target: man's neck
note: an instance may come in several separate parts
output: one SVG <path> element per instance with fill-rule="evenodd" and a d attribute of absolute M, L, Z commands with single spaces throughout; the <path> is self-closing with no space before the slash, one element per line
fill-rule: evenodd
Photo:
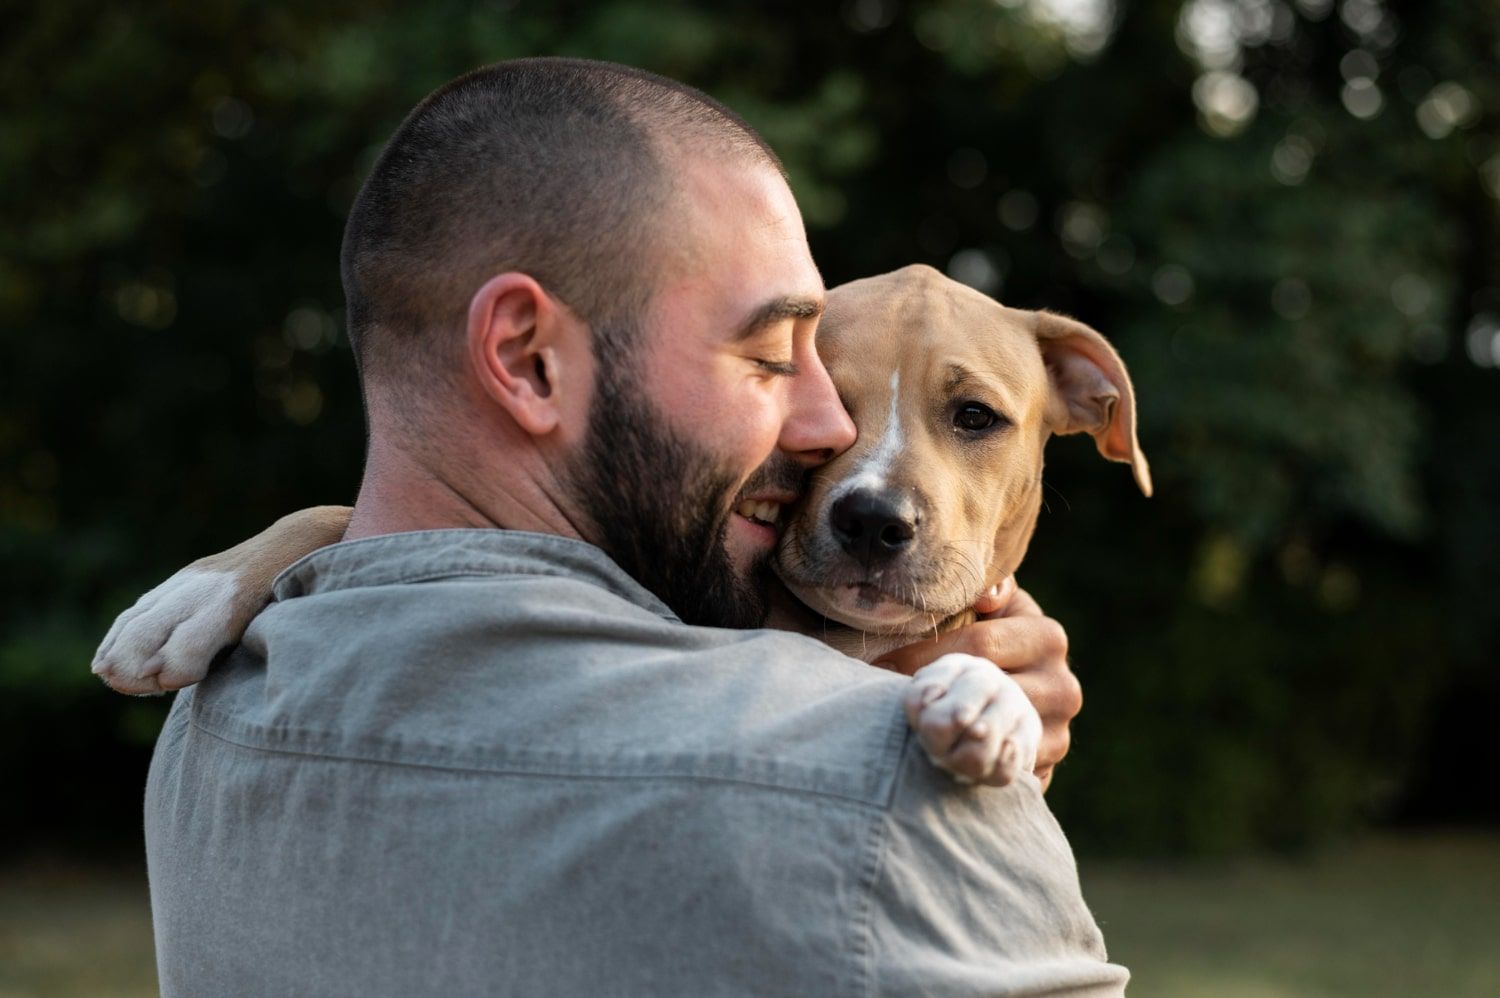
<path fill-rule="evenodd" d="M 463 528 L 524 530 L 586 540 L 543 488 L 519 466 L 506 473 L 485 474 L 480 468 L 471 468 L 463 475 L 446 474 L 412 449 L 372 438 L 360 490 L 345 536 L 346 540 L 410 531 Z"/>

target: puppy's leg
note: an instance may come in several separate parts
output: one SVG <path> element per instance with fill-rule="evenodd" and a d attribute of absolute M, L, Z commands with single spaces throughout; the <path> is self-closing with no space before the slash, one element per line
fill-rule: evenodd
<path fill-rule="evenodd" d="M 288 515 L 258 535 L 230 549 L 194 562 L 142 596 L 115 620 L 95 654 L 91 670 L 118 692 L 141 695 L 170 691 L 198 682 L 206 675 L 210 661 L 223 648 L 239 641 L 252 618 L 269 602 L 273 578 L 301 557 L 342 538 L 352 511 L 346 507 L 316 507 Z"/>
<path fill-rule="evenodd" d="M 969 655 L 955 653 L 942 656 L 915 673 L 904 703 L 908 719 L 933 763 L 955 775 L 962 782 L 977 782 L 1003 787 L 1034 768 L 1041 737 L 1041 719 L 1015 680 L 988 660 Z"/>

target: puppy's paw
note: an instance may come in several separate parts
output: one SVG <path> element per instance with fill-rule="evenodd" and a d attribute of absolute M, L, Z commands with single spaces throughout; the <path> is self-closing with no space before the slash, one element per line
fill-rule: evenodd
<path fill-rule="evenodd" d="M 949 654 L 941 657 L 914 674 L 905 702 L 908 720 L 933 763 L 951 773 L 961 782 L 1005 786 L 1034 769 L 1041 736 L 1041 722 L 1038 714 L 1015 680 L 988 660 L 964 654 Z"/>
<path fill-rule="evenodd" d="M 246 594 L 235 574 L 191 565 L 148 592 L 115 620 L 94 656 L 91 670 L 118 692 L 137 695 L 165 693 L 199 682 L 206 675 L 211 660 L 223 648 L 239 640 L 250 620 L 265 603 L 259 596 Z"/>

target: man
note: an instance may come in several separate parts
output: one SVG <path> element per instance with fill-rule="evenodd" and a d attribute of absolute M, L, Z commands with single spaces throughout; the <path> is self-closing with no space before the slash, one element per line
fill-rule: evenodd
<path fill-rule="evenodd" d="M 906 682 L 792 633 L 741 629 L 762 620 L 772 532 L 735 512 L 743 500 L 790 502 L 805 472 L 848 446 L 855 435 L 813 347 L 823 288 L 777 159 L 746 125 L 697 91 L 619 66 L 568 60 L 521 60 L 472 73 L 429 96 L 397 131 L 359 194 L 346 230 L 342 271 L 370 429 L 366 471 L 345 542 L 291 568 L 235 653 L 200 686 L 179 696 L 159 742 L 148 785 L 145 826 L 163 994 L 1119 994 L 1126 973 L 1107 962 L 1065 842 L 1031 777 L 1003 790 L 959 788 L 912 743 L 900 705 Z M 1039 617 L 980 625 L 944 645 L 906 651 L 903 664 L 1011 638 L 1019 661 L 1046 660 L 1039 688 L 1068 699 L 1053 626 Z M 1054 726 L 1049 761 L 1059 758 L 1075 703 Z"/>

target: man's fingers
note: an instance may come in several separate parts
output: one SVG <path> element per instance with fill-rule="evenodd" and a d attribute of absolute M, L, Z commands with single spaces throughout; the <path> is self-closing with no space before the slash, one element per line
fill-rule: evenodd
<path fill-rule="evenodd" d="M 1024 669 L 1052 658 L 1065 657 L 1067 649 L 1067 637 L 1060 624 L 1047 617 L 1009 617 L 979 622 L 956 633 L 963 635 L 967 646 L 959 649 L 986 659 L 1007 670 Z"/>
<path fill-rule="evenodd" d="M 1067 656 L 1067 634 L 1056 621 L 1045 617 L 1021 616 L 979 621 L 941 636 L 896 649 L 882 657 L 876 664 L 910 676 L 924 665 L 947 654 L 962 653 L 984 658 L 1008 670 L 1022 669 L 1050 658 Z"/>
<path fill-rule="evenodd" d="M 1058 658 L 1037 667 L 1009 673 L 1036 709 L 1043 723 L 1042 734 L 1038 750 L 1036 774 L 1044 789 L 1049 785 L 1052 769 L 1068 753 L 1071 743 L 1070 722 L 1080 712 L 1083 702 L 1082 686 L 1063 658 Z"/>
<path fill-rule="evenodd" d="M 1018 617 L 1031 617 L 1044 616 L 1044 612 L 1034 598 L 1026 591 L 1018 588 L 1000 613 L 1001 617 L 1009 618 Z"/>
<path fill-rule="evenodd" d="M 1058 660 L 1052 664 L 1010 672 L 1012 676 L 1045 720 L 1055 719 L 1070 720 L 1078 715 L 1083 705 L 1083 694 L 1081 685 L 1075 674 L 1067 666 L 1065 660 Z"/>
<path fill-rule="evenodd" d="M 982 594 L 975 602 L 973 609 L 981 618 L 993 616 L 1005 616 L 1010 602 L 1017 592 L 1017 586 L 1013 575 L 1008 575 L 998 583 Z"/>
<path fill-rule="evenodd" d="M 969 641 L 964 637 L 967 627 L 941 635 L 935 639 L 928 639 L 892 650 L 872 664 L 909 676 L 915 675 L 922 668 L 953 652 L 964 652 Z"/>
<path fill-rule="evenodd" d="M 1071 735 L 1067 725 L 1044 724 L 1037 752 L 1035 772 L 1039 779 L 1043 779 L 1043 772 L 1050 774 L 1054 767 L 1064 758 L 1070 747 Z"/>
<path fill-rule="evenodd" d="M 1056 620 L 1042 616 L 1009 617 L 977 623 L 974 629 L 980 631 L 975 637 L 984 643 L 985 651 L 981 656 L 989 659 L 1007 670 L 1020 669 L 1049 659 L 1066 657 L 1068 645 L 1066 632 Z"/>

